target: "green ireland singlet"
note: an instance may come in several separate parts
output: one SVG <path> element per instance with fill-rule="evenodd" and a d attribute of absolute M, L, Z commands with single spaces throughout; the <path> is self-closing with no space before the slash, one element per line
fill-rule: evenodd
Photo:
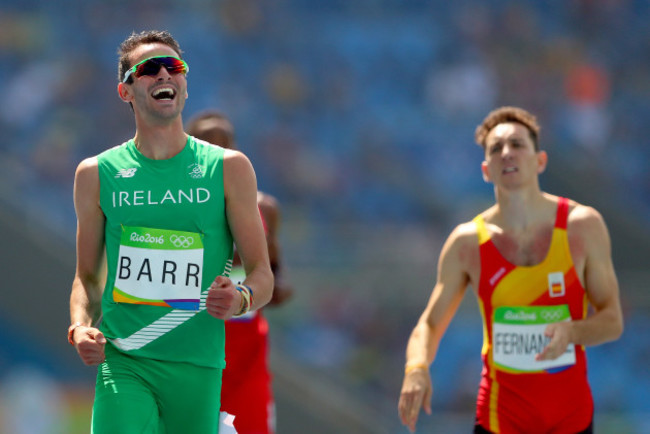
<path fill-rule="evenodd" d="M 204 308 L 207 289 L 217 275 L 228 275 L 232 266 L 233 240 L 226 220 L 223 175 L 223 149 L 189 137 L 185 148 L 174 157 L 164 160 L 152 160 L 141 154 L 132 140 L 99 154 L 100 205 L 106 217 L 105 237 L 108 271 L 102 302 L 103 317 L 101 330 L 112 345 L 126 354 L 166 361 L 182 361 L 205 367 L 225 368 L 223 321 L 210 316 Z"/>

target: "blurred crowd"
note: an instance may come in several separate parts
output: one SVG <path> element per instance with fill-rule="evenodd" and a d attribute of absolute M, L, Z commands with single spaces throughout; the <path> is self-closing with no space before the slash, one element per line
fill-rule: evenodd
<path fill-rule="evenodd" d="M 283 230 L 287 262 L 303 292 L 300 312 L 276 313 L 278 345 L 302 361 L 336 373 L 363 393 L 396 396 L 401 366 L 406 336 L 426 299 L 434 277 L 435 252 L 453 222 L 470 218 L 493 194 L 480 175 L 481 150 L 473 144 L 473 130 L 489 110 L 500 105 L 519 105 L 537 114 L 542 126 L 542 145 L 566 170 L 556 181 L 589 187 L 595 181 L 574 176 L 586 172 L 612 188 L 607 198 L 632 215 L 647 215 L 650 211 L 650 173 L 645 167 L 650 158 L 650 79 L 650 3 L 644 0 L 425 1 L 379 0 L 166 0 L 53 2 L 29 0 L 4 0 L 0 15 L 0 87 L 4 102 L 0 107 L 0 201 L 42 220 L 42 224 L 74 242 L 75 219 L 72 204 L 72 181 L 78 161 L 129 139 L 134 129 L 132 111 L 117 98 L 117 46 L 132 30 L 168 29 L 180 43 L 190 68 L 185 118 L 205 109 L 218 108 L 232 118 L 240 148 L 255 164 L 260 188 L 277 196 L 291 225 Z M 407 301 L 381 276 L 358 275 L 367 270 L 381 274 L 391 270 L 390 259 L 405 266 L 398 278 L 421 288 Z M 449 411 L 466 410 L 473 405 L 475 382 L 435 402 Z M 477 345 L 450 345 L 446 337 L 447 351 L 478 363 Z M 622 340 L 616 347 L 633 364 L 640 356 Z M 613 412 L 623 403 L 611 392 L 601 404 Z M 463 375 L 464 365 L 454 364 L 451 375 Z M 314 281 L 317 270 L 335 277 Z M 597 359 L 593 370 L 604 372 Z"/>
<path fill-rule="evenodd" d="M 520 105 L 540 115 L 544 145 L 575 165 L 594 165 L 632 194 L 630 205 L 648 211 L 648 173 L 643 168 L 649 152 L 644 143 L 648 134 L 650 45 L 646 29 L 650 6 L 646 1 L 612 0 L 454 2 L 381 0 L 356 2 L 289 0 L 160 1 L 116 2 L 87 1 L 63 3 L 8 0 L 0 15 L 1 84 L 6 103 L 0 108 L 0 149 L 16 195 L 38 198 L 37 202 L 67 203 L 75 165 L 81 159 L 128 139 L 133 127 L 132 114 L 116 96 L 116 46 L 133 29 L 166 28 L 179 39 L 191 67 L 186 117 L 204 108 L 217 107 L 230 114 L 237 129 L 240 145 L 258 165 L 260 183 L 290 204 L 298 202 L 308 218 L 323 221 L 429 221 L 447 213 L 449 199 L 481 197 L 486 190 L 475 168 L 481 156 L 472 145 L 472 130 L 490 108 L 504 104 Z"/>

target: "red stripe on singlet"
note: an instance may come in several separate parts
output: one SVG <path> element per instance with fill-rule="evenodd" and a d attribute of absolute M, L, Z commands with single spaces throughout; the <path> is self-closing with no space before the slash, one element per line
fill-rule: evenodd
<path fill-rule="evenodd" d="M 567 198 L 560 197 L 558 201 L 558 205 L 556 217 L 555 227 L 566 230 L 568 225 L 569 202 Z"/>

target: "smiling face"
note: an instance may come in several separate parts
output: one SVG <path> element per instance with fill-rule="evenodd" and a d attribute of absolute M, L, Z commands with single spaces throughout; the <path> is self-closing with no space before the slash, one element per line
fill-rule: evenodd
<path fill-rule="evenodd" d="M 130 83 L 120 83 L 117 90 L 124 101 L 132 104 L 136 117 L 153 124 L 166 123 L 179 117 L 183 109 L 187 95 L 187 85 L 186 76 L 181 73 L 170 73 L 166 68 L 161 66 L 156 75 L 143 75 L 139 77 L 133 77 Z M 142 61 L 155 56 L 180 56 L 175 50 L 166 44 L 156 42 L 154 43 L 147 43 L 137 46 L 129 55 L 130 64 L 135 65 Z"/>
<path fill-rule="evenodd" d="M 547 157 L 545 151 L 535 151 L 535 145 L 527 128 L 522 124 L 515 122 L 504 122 L 497 125 L 488 132 L 485 141 L 485 160 L 482 164 L 483 176 L 485 180 L 505 189 L 515 189 L 530 184 L 538 186 L 538 175 L 543 172 L 546 166 Z"/>

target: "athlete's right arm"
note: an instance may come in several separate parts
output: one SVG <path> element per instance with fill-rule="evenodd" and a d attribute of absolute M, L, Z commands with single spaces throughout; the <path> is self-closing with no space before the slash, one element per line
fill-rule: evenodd
<path fill-rule="evenodd" d="M 104 345 L 106 341 L 102 333 L 96 328 L 92 327 L 93 322 L 98 318 L 101 310 L 102 280 L 102 264 L 104 252 L 104 237 L 105 217 L 100 207 L 99 200 L 99 176 L 97 160 L 94 156 L 85 160 L 80 163 L 75 174 L 74 191 L 74 204 L 77 217 L 77 231 L 76 242 L 77 258 L 75 275 L 72 285 L 70 300 L 70 316 L 73 329 L 70 338 L 84 363 L 88 365 L 95 365 L 101 363 L 104 359 Z"/>
<path fill-rule="evenodd" d="M 421 407 L 427 414 L 431 414 L 432 385 L 428 366 L 433 362 L 441 339 L 462 300 L 469 281 L 467 259 L 469 251 L 472 247 L 471 240 L 476 238 L 475 231 L 472 239 L 468 223 L 457 227 L 446 241 L 442 249 L 438 264 L 437 281 L 426 307 L 411 334 L 407 345 L 405 373 L 398 406 L 398 411 L 401 420 L 413 433 Z"/>

